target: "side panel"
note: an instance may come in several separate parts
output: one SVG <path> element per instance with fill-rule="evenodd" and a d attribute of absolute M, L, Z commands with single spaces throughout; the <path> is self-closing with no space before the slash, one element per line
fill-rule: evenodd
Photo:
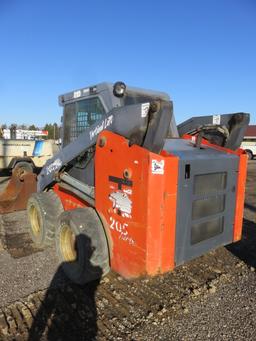
<path fill-rule="evenodd" d="M 233 241 L 237 241 L 241 239 L 242 234 L 243 216 L 244 207 L 245 191 L 246 184 L 247 166 L 247 156 L 245 153 L 240 155 L 239 164 L 238 174 L 237 185 L 236 207 L 235 209 L 234 230 Z"/>
<path fill-rule="evenodd" d="M 54 192 L 58 195 L 62 203 L 64 210 L 70 210 L 79 208 L 88 207 L 89 205 L 84 201 L 74 195 L 74 193 L 67 191 L 63 189 L 57 184 L 55 184 L 53 188 Z"/>
<path fill-rule="evenodd" d="M 148 184 L 148 204 L 146 208 L 147 210 L 147 243 L 146 247 L 148 251 L 147 254 L 147 273 L 151 274 L 155 274 L 157 268 L 160 273 L 168 271 L 174 268 L 175 244 L 176 216 L 177 195 L 178 181 L 178 168 L 179 160 L 176 156 L 163 157 L 150 153 L 148 168 L 149 179 Z M 159 174 L 155 173 L 154 168 L 157 161 L 164 163 L 163 174 Z"/>
<path fill-rule="evenodd" d="M 130 147 L 126 139 L 110 132 L 105 131 L 100 134 L 99 139 L 104 138 L 105 143 L 102 148 L 97 143 L 95 162 L 95 196 L 96 208 L 100 215 L 105 218 L 107 233 L 112 237 L 112 249 L 111 268 L 127 278 L 136 277 L 145 274 L 153 275 L 170 270 L 174 267 L 174 256 L 176 213 L 178 162 L 178 157 L 167 157 L 151 153 L 144 149 L 135 145 Z"/>

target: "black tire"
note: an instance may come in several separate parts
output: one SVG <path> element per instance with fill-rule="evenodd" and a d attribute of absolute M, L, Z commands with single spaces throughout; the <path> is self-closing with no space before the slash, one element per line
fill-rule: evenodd
<path fill-rule="evenodd" d="M 35 193 L 31 195 L 28 201 L 27 208 L 29 223 L 29 231 L 31 238 L 38 247 L 43 247 L 51 245 L 54 243 L 55 236 L 55 232 L 59 215 L 63 212 L 63 207 L 61 201 L 57 195 L 54 191 L 48 191 L 50 192 Z"/>
<path fill-rule="evenodd" d="M 252 160 L 253 158 L 253 154 L 251 150 L 246 150 L 247 156 L 248 156 L 248 160 Z"/>
<path fill-rule="evenodd" d="M 58 226 L 56 232 L 56 250 L 63 269 L 68 278 L 74 282 L 81 285 L 100 278 L 108 273 L 110 268 L 109 263 L 109 253 L 107 240 L 103 226 L 96 212 L 93 208 L 80 208 L 73 210 L 63 212 L 60 216 Z"/>

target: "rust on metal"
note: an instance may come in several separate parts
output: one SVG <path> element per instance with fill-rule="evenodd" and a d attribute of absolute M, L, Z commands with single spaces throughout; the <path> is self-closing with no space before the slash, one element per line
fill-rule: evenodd
<path fill-rule="evenodd" d="M 9 213 L 15 211 L 25 210 L 29 196 L 36 191 L 36 174 L 29 172 L 24 172 L 18 171 L 13 173 L 6 187 L 2 193 L 0 193 L 0 214 Z"/>

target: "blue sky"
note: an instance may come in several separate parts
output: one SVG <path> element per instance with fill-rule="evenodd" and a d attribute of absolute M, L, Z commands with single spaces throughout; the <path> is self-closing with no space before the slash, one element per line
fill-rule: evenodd
<path fill-rule="evenodd" d="M 242 111 L 251 112 L 251 123 L 256 124 L 256 2 L 252 0 L 190 0 L 126 1 L 46 0 L 42 1 L 22 0 L 0 0 L 0 123 L 32 123 L 41 126 L 48 122 L 59 122 L 62 110 L 58 105 L 58 95 L 74 89 L 104 81 L 112 81 L 121 80 L 130 85 L 169 92 L 174 102 L 176 121 L 181 122 L 191 116 Z"/>

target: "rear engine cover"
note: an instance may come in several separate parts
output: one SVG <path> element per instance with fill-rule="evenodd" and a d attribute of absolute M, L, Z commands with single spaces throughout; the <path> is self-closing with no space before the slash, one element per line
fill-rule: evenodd
<path fill-rule="evenodd" d="M 219 246 L 231 243 L 233 240 L 233 228 L 235 211 L 239 157 L 204 145 L 199 148 L 194 146 L 186 140 L 172 140 L 166 140 L 164 149 L 179 157 L 179 169 L 178 192 L 176 224 L 175 263 L 177 265 L 181 264 L 188 260 L 201 255 L 206 252 Z"/>

